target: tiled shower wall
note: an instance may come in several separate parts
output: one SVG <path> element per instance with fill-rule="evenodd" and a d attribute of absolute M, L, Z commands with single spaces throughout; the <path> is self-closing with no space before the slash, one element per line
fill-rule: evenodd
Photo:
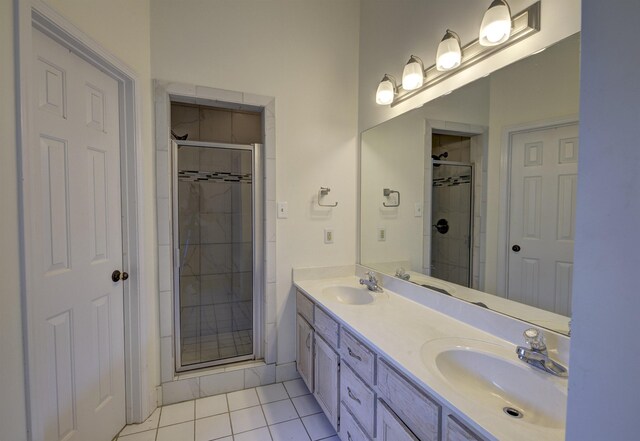
<path fill-rule="evenodd" d="M 433 181 L 454 176 L 459 177 L 466 175 L 468 179 L 464 179 L 457 185 L 432 186 L 432 223 L 436 224 L 437 220 L 443 218 L 449 221 L 449 231 L 443 235 L 432 229 L 432 257 L 431 261 L 432 269 L 431 275 L 438 278 L 465 286 L 469 286 L 470 245 L 471 201 L 473 187 L 471 180 L 471 167 L 441 165 L 433 168 Z M 432 154 L 438 156 L 446 151 L 448 156 L 442 159 L 448 161 L 470 163 L 470 137 L 434 134 L 432 145 Z"/>
<path fill-rule="evenodd" d="M 159 403 L 166 404 L 292 379 L 299 377 L 294 363 L 276 365 L 276 245 L 275 160 L 276 156 L 275 137 L 275 103 L 274 98 L 212 88 L 157 81 L 155 85 L 156 155 L 156 184 L 158 231 L 158 263 L 160 307 L 160 332 L 161 378 L 162 386 L 159 396 Z M 262 333 L 264 342 L 264 361 L 215 368 L 179 376 L 175 375 L 173 316 L 173 279 L 172 250 L 170 153 L 169 144 L 170 96 L 180 96 L 180 100 L 213 107 L 219 102 L 245 104 L 264 108 L 264 147 L 265 207 L 264 214 L 265 248 L 263 304 L 265 326 Z"/>

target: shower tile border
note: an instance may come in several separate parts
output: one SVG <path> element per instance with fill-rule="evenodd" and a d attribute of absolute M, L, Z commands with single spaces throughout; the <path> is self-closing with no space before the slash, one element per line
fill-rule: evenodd
<path fill-rule="evenodd" d="M 276 218 L 275 211 L 276 187 L 275 98 L 271 97 L 221 89 L 158 80 L 154 81 L 156 180 L 156 209 L 158 252 L 158 297 L 161 321 L 160 330 L 160 360 L 161 384 L 158 394 L 159 404 L 167 404 L 185 400 L 194 395 L 194 384 L 197 384 L 197 396 L 203 397 L 250 387 L 274 383 L 277 377 L 291 379 L 296 376 L 295 363 L 276 366 L 277 347 L 276 316 L 275 312 L 276 298 Z M 171 216 L 166 213 L 167 201 L 170 207 L 171 190 L 169 121 L 170 117 L 170 95 L 179 96 L 194 103 L 209 104 L 214 100 L 263 107 L 264 111 L 265 209 L 264 225 L 265 237 L 265 259 L 263 296 L 264 328 L 262 332 L 265 362 L 258 361 L 253 364 L 232 366 L 196 372 L 186 377 L 175 373 L 175 360 L 173 320 L 174 311 L 173 304 L 173 269 L 171 247 Z"/>

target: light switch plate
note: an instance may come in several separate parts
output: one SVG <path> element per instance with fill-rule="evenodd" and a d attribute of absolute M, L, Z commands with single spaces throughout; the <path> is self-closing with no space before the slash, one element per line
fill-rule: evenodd
<path fill-rule="evenodd" d="M 414 204 L 414 217 L 422 217 L 423 215 L 423 204 L 419 202 L 418 202 Z"/>
<path fill-rule="evenodd" d="M 325 244 L 329 244 L 333 243 L 334 238 L 333 235 L 333 230 L 331 229 L 324 229 L 324 242 Z"/>
<path fill-rule="evenodd" d="M 285 219 L 288 218 L 288 202 L 278 202 L 277 205 L 277 218 L 281 219 Z"/>

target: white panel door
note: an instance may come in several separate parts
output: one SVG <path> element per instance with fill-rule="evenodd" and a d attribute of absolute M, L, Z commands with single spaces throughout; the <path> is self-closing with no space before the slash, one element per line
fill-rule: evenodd
<path fill-rule="evenodd" d="M 25 178 L 32 194 L 31 219 L 26 218 L 31 260 L 27 269 L 33 282 L 27 295 L 30 313 L 28 327 L 32 371 L 30 396 L 32 400 L 33 440 L 111 440 L 125 423 L 123 292 L 122 281 L 112 282 L 111 275 L 114 270 L 122 270 L 122 252 L 118 86 L 115 81 L 38 31 L 33 30 L 34 65 L 31 88 L 35 112 L 33 134 L 28 147 L 29 173 Z"/>
<path fill-rule="evenodd" d="M 572 281 L 578 150 L 578 124 L 514 134 L 511 145 L 510 208 L 508 264 L 508 298 L 564 315 L 570 315 Z"/>

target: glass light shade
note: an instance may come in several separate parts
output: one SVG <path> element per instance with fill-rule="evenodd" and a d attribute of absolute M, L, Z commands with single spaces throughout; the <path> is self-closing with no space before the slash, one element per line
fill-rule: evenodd
<path fill-rule="evenodd" d="M 448 30 L 443 38 L 438 47 L 436 59 L 436 67 L 438 71 L 445 71 L 453 69 L 459 66 L 461 62 L 461 49 L 459 40 L 456 34 Z"/>
<path fill-rule="evenodd" d="M 494 0 L 489 8 L 485 13 L 481 24 L 479 36 L 479 41 L 482 46 L 495 46 L 507 41 L 510 36 L 512 23 L 509 6 L 504 0 Z"/>
<path fill-rule="evenodd" d="M 418 88 L 422 86 L 424 82 L 424 69 L 422 61 L 418 58 L 412 55 L 407 63 L 404 68 L 403 72 L 402 85 L 403 89 L 408 90 L 413 90 Z"/>
<path fill-rule="evenodd" d="M 388 105 L 392 103 L 394 99 L 395 95 L 395 83 L 392 78 L 387 75 L 385 75 L 379 84 L 377 89 L 376 96 L 376 103 L 380 105 Z"/>

